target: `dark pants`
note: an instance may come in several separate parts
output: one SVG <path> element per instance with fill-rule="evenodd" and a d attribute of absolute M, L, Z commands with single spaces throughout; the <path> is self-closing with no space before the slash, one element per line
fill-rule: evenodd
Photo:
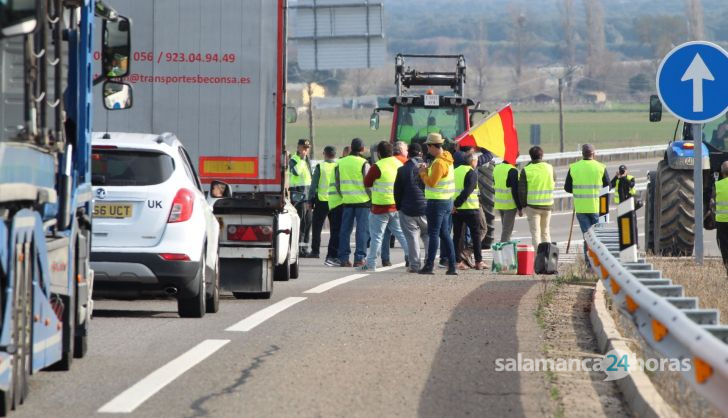
<path fill-rule="evenodd" d="M 429 238 L 427 259 L 425 264 L 425 268 L 433 268 L 434 262 L 441 239 L 443 240 L 443 252 L 441 256 L 446 257 L 450 268 L 455 269 L 455 250 L 451 234 L 450 236 L 451 218 L 451 214 L 453 206 L 452 200 L 427 200 L 426 216 L 428 225 L 428 238 Z"/>
<path fill-rule="evenodd" d="M 464 230 L 463 226 L 466 224 L 470 232 L 473 245 L 473 253 L 476 262 L 482 262 L 480 229 L 480 220 L 479 209 L 473 210 L 461 210 L 452 215 L 454 236 L 453 240 L 456 246 L 456 257 L 458 262 L 462 262 L 461 255 L 465 243 L 464 234 Z"/>
<path fill-rule="evenodd" d="M 599 214 L 576 213 L 576 215 L 582 234 L 585 234 L 591 227 L 599 222 Z M 588 264 L 587 251 L 587 246 L 585 241 L 583 245 L 584 251 L 584 256 Z"/>
<path fill-rule="evenodd" d="M 319 254 L 321 239 L 321 234 L 324 223 L 329 213 L 328 202 L 316 199 L 314 206 L 312 217 L 312 229 L 313 229 L 311 241 L 311 248 L 310 252 L 313 254 Z"/>
<path fill-rule="evenodd" d="M 299 243 L 305 243 L 306 245 L 300 245 L 301 251 L 308 252 L 307 248 L 310 241 L 310 237 L 312 218 L 312 211 L 308 209 L 307 203 L 305 201 L 301 201 L 301 202 L 294 204 L 300 218 L 300 230 Z"/>
<path fill-rule="evenodd" d="M 728 223 L 724 222 L 716 222 L 716 234 L 718 245 L 720 249 L 722 257 L 723 262 L 726 268 L 727 273 L 728 275 Z"/>
<path fill-rule="evenodd" d="M 342 219 L 342 207 L 341 205 L 328 212 L 328 216 L 330 228 L 330 232 L 327 252 L 326 259 L 338 259 L 339 238 L 341 221 Z"/>

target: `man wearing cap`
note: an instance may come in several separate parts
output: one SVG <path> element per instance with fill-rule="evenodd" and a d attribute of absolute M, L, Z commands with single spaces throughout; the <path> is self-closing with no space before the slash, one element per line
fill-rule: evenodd
<path fill-rule="evenodd" d="M 368 219 L 370 203 L 370 197 L 364 185 L 364 178 L 369 169 L 369 165 L 366 159 L 361 156 L 364 149 L 364 143 L 359 137 L 351 140 L 350 154 L 338 160 L 335 170 L 336 189 L 342 198 L 342 218 L 339 239 L 338 259 L 341 267 L 362 266 L 367 253 L 366 248 L 369 237 L 369 228 Z M 350 237 L 356 221 L 356 244 L 354 256 L 354 265 L 348 260 L 351 253 Z"/>
<path fill-rule="evenodd" d="M 376 146 L 379 159 L 371 168 L 365 177 L 364 182 L 365 187 L 371 188 L 371 211 L 369 218 L 370 245 L 366 263 L 359 268 L 363 271 L 375 271 L 377 256 L 383 245 L 383 237 L 385 230 L 390 230 L 399 241 L 406 254 L 408 249 L 406 240 L 402 232 L 394 197 L 394 183 L 398 168 L 402 166 L 401 162 L 392 155 L 393 145 L 387 141 L 382 141 Z M 384 245 L 389 246 L 389 239 Z"/>
<path fill-rule="evenodd" d="M 321 234 L 324 222 L 329 214 L 330 208 L 329 204 L 330 200 L 329 196 L 330 186 L 334 184 L 335 179 L 334 176 L 336 149 L 329 145 L 324 148 L 323 153 L 324 161 L 320 163 L 315 167 L 311 185 L 308 196 L 309 208 L 313 210 L 311 250 L 307 258 L 319 258 L 319 253 L 321 238 Z"/>
<path fill-rule="evenodd" d="M 441 238 L 444 242 L 447 251 L 442 254 L 448 258 L 448 268 L 446 274 L 451 275 L 457 275 L 455 263 L 455 250 L 452 238 L 450 234 L 451 220 L 451 215 L 453 208 L 453 196 L 455 192 L 455 177 L 453 159 L 450 153 L 443 149 L 445 139 L 438 133 L 429 133 L 425 143 L 428 148 L 428 153 L 435 158 L 428 168 L 423 162 L 419 167 L 419 175 L 425 184 L 425 197 L 427 201 L 426 217 L 428 224 L 428 249 L 426 263 L 418 273 L 423 274 L 434 274 L 434 261 Z"/>
<path fill-rule="evenodd" d="M 582 147 L 582 153 L 583 159 L 577 162 L 570 164 L 567 174 L 564 186 L 565 191 L 572 194 L 575 213 L 581 229 L 582 233 L 587 232 L 592 225 L 598 223 L 599 217 L 599 201 L 600 189 L 609 185 L 609 179 L 605 165 L 595 160 L 595 149 L 593 145 L 585 143 Z M 586 259 L 586 245 L 584 245 L 584 254 Z"/>
<path fill-rule="evenodd" d="M 420 246 L 418 236 L 422 239 L 425 251 L 425 259 L 427 258 L 428 240 L 427 224 L 425 216 L 426 212 L 426 202 L 424 192 L 424 184 L 418 174 L 419 164 L 423 163 L 421 145 L 413 142 L 408 148 L 408 161 L 398 170 L 394 186 L 394 193 L 395 203 L 400 216 L 400 223 L 407 242 L 409 266 L 408 272 L 416 273 L 421 269 Z"/>
<path fill-rule="evenodd" d="M 300 219 L 300 231 L 299 244 L 301 256 L 307 256 L 308 252 L 307 248 L 309 243 L 312 215 L 306 201 L 312 181 L 312 176 L 308 159 L 308 155 L 310 148 L 310 141 L 307 139 L 298 139 L 297 152 L 290 160 L 289 163 L 290 181 L 289 182 L 291 194 L 291 198 L 298 212 Z"/>
<path fill-rule="evenodd" d="M 614 189 L 614 202 L 618 204 L 627 199 L 636 195 L 635 182 L 635 178 L 627 173 L 627 167 L 624 165 L 620 165 L 618 169 L 618 173 L 613 177 L 610 183 L 610 188 Z M 635 209 L 638 203 L 635 200 Z"/>
<path fill-rule="evenodd" d="M 553 194 L 555 186 L 554 171 L 552 166 L 548 163 L 543 161 L 543 150 L 538 146 L 534 146 L 529 150 L 530 162 L 523 169 L 520 174 L 518 192 L 518 199 L 517 203 L 521 205 L 526 213 L 532 238 L 533 245 L 536 249 L 541 242 L 551 242 L 550 231 L 550 225 L 551 213 L 554 201 Z"/>

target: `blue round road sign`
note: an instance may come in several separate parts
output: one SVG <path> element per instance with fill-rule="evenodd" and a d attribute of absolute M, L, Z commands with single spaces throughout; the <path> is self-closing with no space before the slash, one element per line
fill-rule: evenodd
<path fill-rule="evenodd" d="M 683 43 L 668 53 L 661 63 L 657 73 L 657 86 L 658 94 L 664 106 L 674 115 L 681 120 L 692 123 L 704 123 L 719 117 L 728 111 L 728 53 L 719 46 L 712 43 L 701 41 Z"/>

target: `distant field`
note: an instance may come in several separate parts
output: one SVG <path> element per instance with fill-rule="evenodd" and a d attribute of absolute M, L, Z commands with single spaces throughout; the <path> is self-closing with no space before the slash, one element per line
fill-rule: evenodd
<path fill-rule="evenodd" d="M 591 142 L 598 148 L 610 148 L 662 144 L 672 138 L 676 120 L 669 115 L 664 115 L 663 121 L 658 123 L 649 123 L 647 111 L 637 111 L 634 106 L 619 106 L 619 110 L 599 111 L 564 111 L 565 151 L 575 151 L 582 143 Z M 337 111 L 318 114 L 315 120 L 315 130 L 314 141 L 317 155 L 323 146 L 329 144 L 337 145 L 339 149 L 356 137 L 360 137 L 368 144 L 373 144 L 380 140 L 389 138 L 391 119 L 385 111 L 381 114 L 380 129 L 376 131 L 369 130 L 369 111 Z M 559 152 L 559 118 L 558 111 L 519 111 L 514 107 L 514 115 L 519 136 L 521 153 L 525 154 L 530 146 L 530 124 L 541 124 L 541 145 L 546 152 Z M 307 117 L 303 114 L 296 123 L 287 125 L 287 143 L 289 148 L 295 146 L 297 138 L 308 137 Z"/>

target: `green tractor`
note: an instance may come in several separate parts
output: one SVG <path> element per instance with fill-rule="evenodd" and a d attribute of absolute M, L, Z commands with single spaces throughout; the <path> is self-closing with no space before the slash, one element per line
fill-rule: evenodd
<path fill-rule="evenodd" d="M 692 124 L 678 121 L 672 139 L 669 143 L 663 158 L 658 164 L 657 169 L 648 173 L 645 222 L 646 240 L 646 250 L 656 255 L 671 256 L 689 256 L 693 255 L 695 219 L 695 201 L 693 168 L 695 163 L 694 140 L 692 133 Z M 714 194 L 714 184 L 718 176 L 721 164 L 728 159 L 728 114 L 723 118 L 719 118 L 703 125 L 702 152 L 704 225 L 705 229 L 715 229 L 714 213 L 710 209 Z M 650 122 L 661 121 L 662 105 L 657 95 L 650 97 Z"/>

